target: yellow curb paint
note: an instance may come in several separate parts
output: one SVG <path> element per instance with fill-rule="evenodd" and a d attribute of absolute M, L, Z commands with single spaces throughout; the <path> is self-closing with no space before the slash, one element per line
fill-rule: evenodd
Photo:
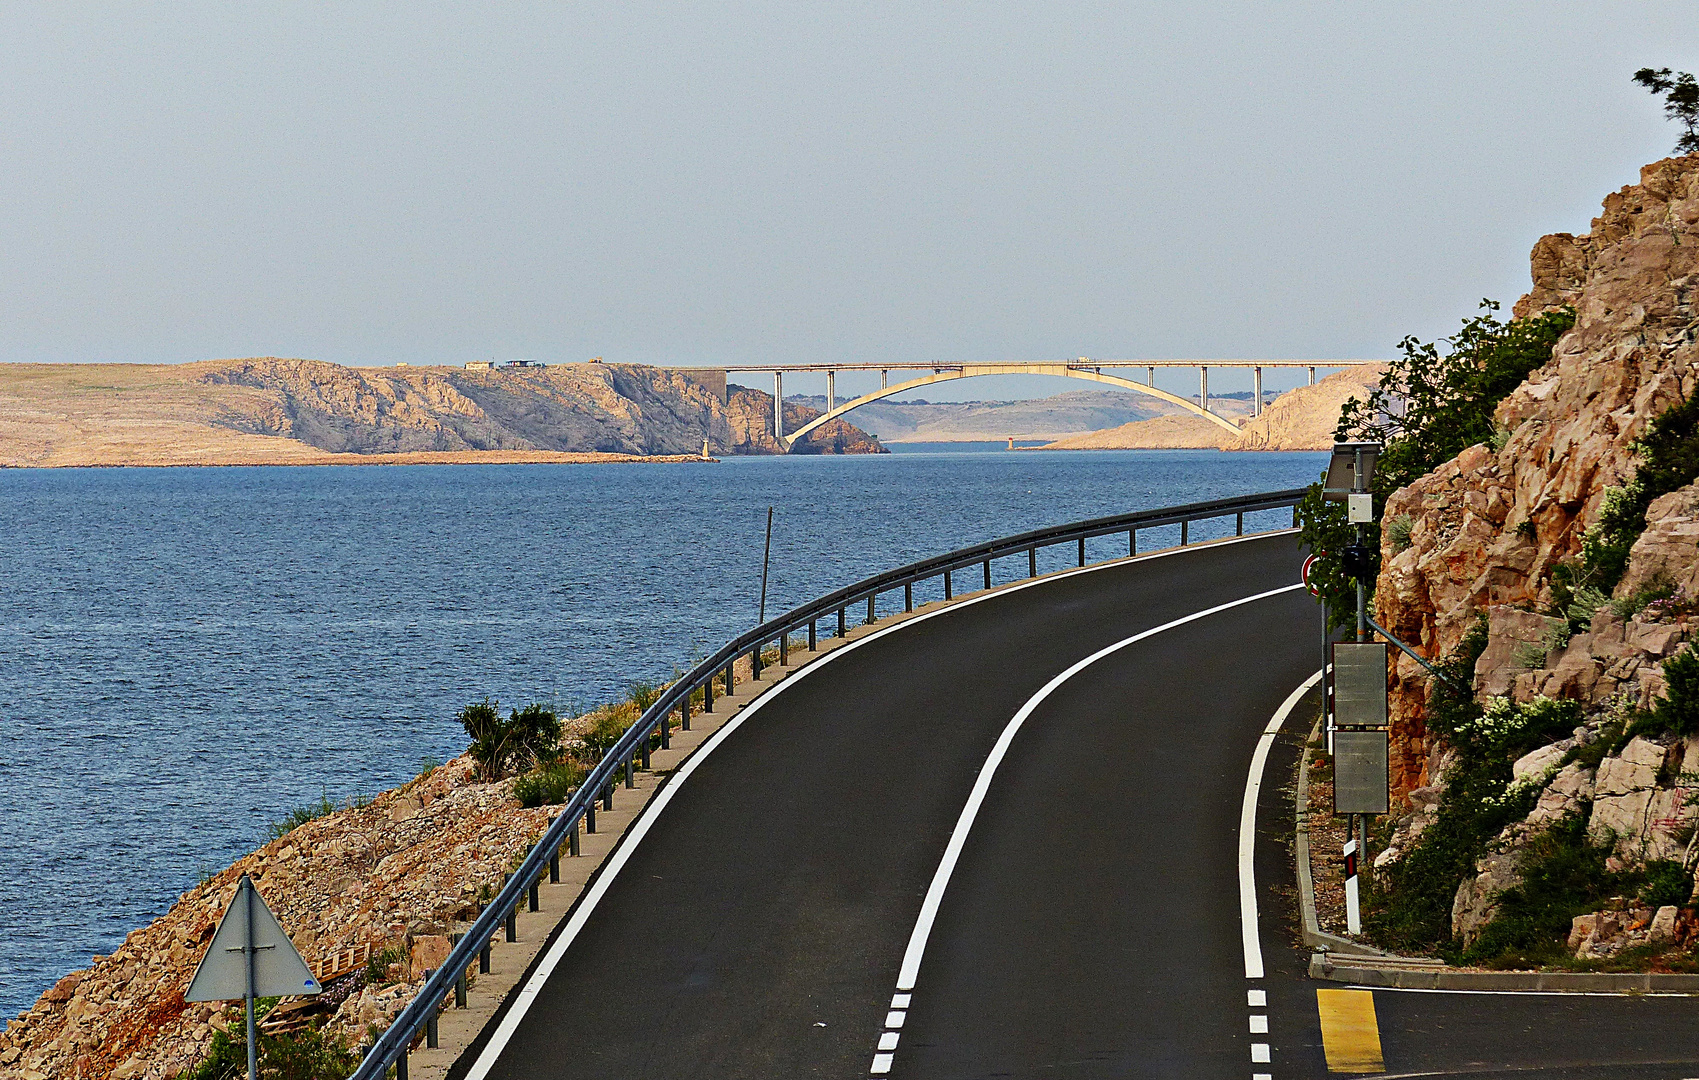
<path fill-rule="evenodd" d="M 1380 1073 L 1385 1071 L 1372 991 L 1362 990 L 1318 989 L 1316 994 L 1326 1061 L 1330 1073 Z"/>

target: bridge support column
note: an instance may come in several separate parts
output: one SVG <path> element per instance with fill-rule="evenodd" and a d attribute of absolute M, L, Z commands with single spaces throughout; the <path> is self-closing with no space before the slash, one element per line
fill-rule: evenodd
<path fill-rule="evenodd" d="M 1147 386 L 1154 386 L 1154 367 L 1147 367 Z"/>
<path fill-rule="evenodd" d="M 826 394 L 827 412 L 830 412 L 835 406 L 835 371 L 828 370 L 826 377 L 826 382 L 827 390 Z"/>
<path fill-rule="evenodd" d="M 881 389 L 884 389 L 888 387 L 888 370 L 881 370 L 880 374 L 881 382 Z"/>
<path fill-rule="evenodd" d="M 774 411 L 774 427 L 776 437 L 782 448 L 784 440 L 784 426 L 782 406 L 783 402 L 782 379 L 782 372 L 774 371 L 774 396 L 775 400 Z"/>
<path fill-rule="evenodd" d="M 1262 367 L 1255 367 L 1253 371 L 1254 390 L 1253 399 L 1253 416 L 1260 416 L 1263 402 L 1262 375 Z"/>
<path fill-rule="evenodd" d="M 1207 367 L 1200 366 L 1200 403 L 1202 408 L 1205 412 L 1209 412 L 1209 401 Z"/>
<path fill-rule="evenodd" d="M 1312 366 L 1308 368 L 1308 384 L 1314 386 L 1316 381 L 1316 368 Z"/>

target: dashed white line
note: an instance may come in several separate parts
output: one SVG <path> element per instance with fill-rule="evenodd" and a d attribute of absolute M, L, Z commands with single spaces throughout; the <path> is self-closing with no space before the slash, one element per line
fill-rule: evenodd
<path fill-rule="evenodd" d="M 1271 1062 L 1270 1045 L 1266 1043 L 1253 1043 L 1251 1046 L 1251 1059 L 1253 1063 L 1265 1064 Z"/>
<path fill-rule="evenodd" d="M 1249 1032 L 1252 1034 L 1267 1034 L 1269 1029 L 1268 1026 L 1268 1019 L 1267 1015 L 1258 1014 L 1249 1016 Z"/>

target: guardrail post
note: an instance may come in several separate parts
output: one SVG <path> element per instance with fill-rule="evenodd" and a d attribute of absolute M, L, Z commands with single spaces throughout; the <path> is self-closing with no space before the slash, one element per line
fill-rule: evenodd
<path fill-rule="evenodd" d="M 758 641 L 752 649 L 751 653 L 752 669 L 752 678 L 757 681 L 760 679 L 762 666 L 761 657 L 762 645 Z"/>
<path fill-rule="evenodd" d="M 559 863 L 559 847 L 551 854 L 549 865 L 549 879 L 551 885 L 559 884 L 560 880 Z"/>
<path fill-rule="evenodd" d="M 575 858 L 580 856 L 579 822 L 575 821 L 569 831 L 569 857 Z"/>
<path fill-rule="evenodd" d="M 704 683 L 703 688 L 704 695 L 703 710 L 704 714 L 710 714 L 713 710 L 713 677 L 711 674 Z"/>
<path fill-rule="evenodd" d="M 505 940 L 510 943 L 517 942 L 517 909 L 510 909 L 507 914 L 505 921 Z"/>
<path fill-rule="evenodd" d="M 876 611 L 876 594 L 868 597 L 867 623 L 870 624 L 877 622 Z"/>
<path fill-rule="evenodd" d="M 624 780 L 626 789 L 634 789 L 634 779 L 635 769 L 634 762 L 629 756 L 625 762 L 624 773 Z"/>
<path fill-rule="evenodd" d="M 670 709 L 662 716 L 659 723 L 660 741 L 660 750 L 670 749 L 670 736 L 672 713 Z M 682 709 L 686 719 L 688 715 L 688 695 L 686 695 Z"/>
<path fill-rule="evenodd" d="M 808 651 L 813 652 L 817 650 L 817 620 L 811 619 L 809 623 L 808 632 Z"/>
<path fill-rule="evenodd" d="M 1137 554 L 1136 541 L 1136 529 L 1129 529 L 1129 556 L 1134 556 Z"/>
<path fill-rule="evenodd" d="M 947 569 L 943 572 L 944 596 L 946 600 L 952 599 L 952 572 Z"/>
<path fill-rule="evenodd" d="M 613 808 L 613 793 L 617 782 L 612 778 L 610 778 L 603 792 L 603 809 L 610 812 Z"/>
<path fill-rule="evenodd" d="M 585 816 L 585 830 L 586 834 L 594 834 L 596 831 L 595 816 L 595 800 L 592 799 L 586 809 Z M 574 854 L 577 854 L 576 849 Z"/>
<path fill-rule="evenodd" d="M 1081 537 L 1078 541 L 1078 566 L 1083 568 L 1086 564 L 1085 538 Z"/>
<path fill-rule="evenodd" d="M 781 635 L 779 649 L 779 663 L 781 667 L 788 665 L 788 647 L 789 631 Z"/>
<path fill-rule="evenodd" d="M 403 1047 L 396 1059 L 395 1064 L 395 1074 L 396 1080 L 408 1080 L 408 1047 Z"/>
<path fill-rule="evenodd" d="M 733 695 L 735 683 L 735 657 L 732 661 L 728 661 L 725 671 L 725 681 L 726 695 L 729 697 Z"/>
<path fill-rule="evenodd" d="M 681 704 L 680 717 L 681 721 L 680 725 L 681 731 L 690 731 L 690 718 L 691 694 L 687 693 L 684 698 Z M 667 748 L 664 743 L 663 748 Z"/>
<path fill-rule="evenodd" d="M 539 880 L 533 880 L 529 888 L 528 895 L 528 911 L 533 912 L 540 911 Z"/>
<path fill-rule="evenodd" d="M 840 606 L 837 612 L 837 637 L 842 638 L 847 636 L 846 621 L 846 607 Z"/>
<path fill-rule="evenodd" d="M 991 587 L 991 561 L 987 558 L 983 564 L 983 584 L 985 589 L 989 590 Z"/>
<path fill-rule="evenodd" d="M 904 586 L 904 607 L 905 613 L 913 612 L 913 590 L 912 583 L 906 583 Z"/>
<path fill-rule="evenodd" d="M 1235 536 L 1243 536 L 1244 520 L 1244 514 L 1242 511 L 1237 513 L 1236 518 L 1236 529 Z"/>
<path fill-rule="evenodd" d="M 437 1010 L 433 1009 L 426 1022 L 426 1045 L 428 1049 L 439 1049 L 438 1022 L 438 1015 Z"/>
<path fill-rule="evenodd" d="M 479 970 L 480 974 L 489 974 L 491 971 L 491 947 L 490 943 L 487 939 L 483 944 L 479 956 Z"/>
<path fill-rule="evenodd" d="M 640 748 L 640 767 L 645 771 L 650 771 L 651 767 L 651 751 L 650 738 L 646 738 L 641 741 Z"/>
<path fill-rule="evenodd" d="M 1029 577 L 1037 577 L 1036 554 L 1036 545 L 1028 549 L 1029 561 Z"/>
<path fill-rule="evenodd" d="M 1184 519 L 1180 522 L 1181 528 L 1181 535 L 1180 542 L 1181 546 L 1185 546 L 1188 542 L 1188 529 L 1189 521 Z"/>

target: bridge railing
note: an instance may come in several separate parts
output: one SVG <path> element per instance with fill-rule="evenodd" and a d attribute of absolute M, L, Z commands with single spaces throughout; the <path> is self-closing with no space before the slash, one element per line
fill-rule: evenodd
<path fill-rule="evenodd" d="M 563 847 L 576 847 L 580 822 L 593 817 L 598 800 L 611 809 L 614 792 L 622 777 L 629 787 L 636 767 L 647 767 L 652 750 L 668 748 L 674 715 L 686 731 L 699 690 L 703 710 L 711 710 L 717 680 L 728 695 L 735 690 L 737 661 L 749 655 L 752 675 L 758 679 L 769 647 L 776 645 L 781 665 L 787 661 L 792 637 L 806 630 L 808 650 L 817 649 L 819 623 L 835 620 L 834 636 L 846 636 L 849 609 L 866 602 L 868 624 L 877 621 L 877 598 L 902 590 L 905 613 L 914 609 L 914 586 L 936 578 L 942 581 L 944 598 L 954 598 L 953 575 L 972 566 L 981 569 L 981 587 L 991 587 L 993 561 L 1027 555 L 1027 577 L 1038 577 L 1038 551 L 1062 544 L 1076 545 L 1078 566 L 1087 566 L 1086 540 L 1126 533 L 1129 555 L 1137 554 L 1139 530 L 1179 525 L 1181 546 L 1188 544 L 1191 523 L 1227 517 L 1235 518 L 1235 535 L 1244 535 L 1246 514 L 1295 507 L 1307 489 L 1293 489 L 1127 513 L 1040 529 L 956 550 L 873 576 L 802 605 L 739 635 L 664 690 L 593 768 L 518 867 L 410 1003 L 368 1050 L 352 1080 L 379 1080 L 393 1064 L 398 1080 L 406 1080 L 407 1050 L 423 1029 L 435 1044 L 435 1019 L 451 994 L 464 1001 L 466 972 L 475 964 L 487 971 L 489 944 L 499 932 L 516 941 L 516 918 L 522 902 L 537 911 L 537 889 L 544 878 L 558 879 L 558 858 Z"/>

